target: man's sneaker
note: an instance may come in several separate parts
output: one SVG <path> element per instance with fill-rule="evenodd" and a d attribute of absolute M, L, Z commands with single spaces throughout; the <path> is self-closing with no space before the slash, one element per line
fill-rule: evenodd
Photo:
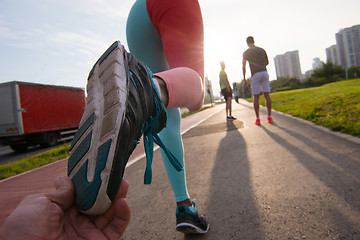
<path fill-rule="evenodd" d="M 273 118 L 270 116 L 268 116 L 267 119 L 269 123 L 273 123 Z"/>
<path fill-rule="evenodd" d="M 176 213 L 176 230 L 181 232 L 187 235 L 190 234 L 203 234 L 207 233 L 209 229 L 209 225 L 205 219 L 201 216 L 198 215 L 198 212 L 195 206 L 195 202 L 192 202 L 193 206 L 189 207 L 185 205 L 177 206 Z"/>
<path fill-rule="evenodd" d="M 232 116 L 228 116 L 227 119 L 228 120 L 235 120 L 237 119 Z"/>
<path fill-rule="evenodd" d="M 258 117 L 255 122 L 256 125 L 260 125 L 261 123 L 260 124 L 260 119 Z"/>
<path fill-rule="evenodd" d="M 89 74 L 87 86 L 87 104 L 76 134 L 71 145 L 67 173 L 74 184 L 78 209 L 87 214 L 96 215 L 104 213 L 109 207 L 116 194 L 123 175 L 129 157 L 135 148 L 141 136 L 144 135 L 144 142 L 147 155 L 146 179 L 147 183 L 151 181 L 151 165 L 154 142 L 158 143 L 165 150 L 173 164 L 178 171 L 182 171 L 182 166 L 166 148 L 156 134 L 165 127 L 167 118 L 165 109 L 153 84 L 151 71 L 141 62 L 125 51 L 124 47 L 118 41 L 113 43 L 95 64 Z"/>

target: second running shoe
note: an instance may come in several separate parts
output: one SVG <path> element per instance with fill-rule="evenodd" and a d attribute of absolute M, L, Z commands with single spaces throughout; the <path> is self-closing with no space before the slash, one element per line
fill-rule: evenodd
<path fill-rule="evenodd" d="M 145 173 L 145 183 L 151 183 L 151 165 L 154 142 L 161 146 L 176 169 L 180 171 L 184 168 L 167 149 L 161 141 L 157 134 L 165 127 L 167 118 L 166 110 L 154 85 L 151 71 L 140 61 L 126 51 L 119 41 L 115 41 L 95 64 L 89 74 L 87 86 L 87 104 L 76 134 L 71 145 L 67 173 L 74 184 L 77 204 L 78 209 L 87 214 L 94 215 L 102 214 L 109 208 L 121 182 L 128 159 L 138 143 L 141 136 L 144 135 L 144 142 L 147 159 L 147 165 Z"/>
<path fill-rule="evenodd" d="M 194 234 L 205 234 L 207 233 L 209 229 L 209 225 L 203 216 L 199 216 L 198 212 L 195 205 L 195 202 L 192 202 L 193 207 L 191 207 L 184 205 L 177 206 L 176 213 L 176 230 L 185 234 L 185 235 Z"/>

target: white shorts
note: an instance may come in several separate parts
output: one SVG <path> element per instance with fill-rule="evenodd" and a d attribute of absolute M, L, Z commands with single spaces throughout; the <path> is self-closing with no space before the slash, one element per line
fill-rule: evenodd
<path fill-rule="evenodd" d="M 263 72 L 258 72 L 256 73 L 252 76 L 250 82 L 251 80 L 252 94 L 255 95 L 259 95 L 262 89 L 262 92 L 270 92 L 270 87 L 269 76 L 267 71 L 261 71 Z"/>

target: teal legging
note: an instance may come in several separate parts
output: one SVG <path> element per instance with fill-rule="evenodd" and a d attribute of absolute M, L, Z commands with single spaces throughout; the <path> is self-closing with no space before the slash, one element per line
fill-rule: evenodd
<path fill-rule="evenodd" d="M 168 70 L 170 69 L 164 54 L 161 38 L 150 20 L 146 6 L 146 0 L 137 0 L 134 4 L 130 12 L 127 22 L 126 31 L 128 47 L 131 53 L 146 64 L 155 73 Z M 176 201 L 179 202 L 189 198 L 189 196 L 186 185 L 185 171 L 184 158 L 184 154 L 180 128 L 181 115 L 180 114 L 179 108 L 172 108 L 167 110 L 167 126 L 158 134 L 166 146 L 177 158 L 184 167 L 184 171 L 177 172 L 166 157 L 165 153 L 161 150 L 163 160 L 168 176 L 170 182 L 173 189 Z"/>

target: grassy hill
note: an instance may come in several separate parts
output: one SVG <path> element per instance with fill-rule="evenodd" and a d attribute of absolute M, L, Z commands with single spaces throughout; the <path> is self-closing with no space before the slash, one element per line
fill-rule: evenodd
<path fill-rule="evenodd" d="M 326 127 L 334 131 L 338 131 L 358 137 L 360 137 L 360 79 L 356 79 L 352 80 L 342 81 L 328 84 L 318 87 L 303 89 L 272 93 L 271 96 L 273 105 L 273 109 L 307 120 Z M 261 96 L 260 104 L 265 105 L 264 98 Z"/>

